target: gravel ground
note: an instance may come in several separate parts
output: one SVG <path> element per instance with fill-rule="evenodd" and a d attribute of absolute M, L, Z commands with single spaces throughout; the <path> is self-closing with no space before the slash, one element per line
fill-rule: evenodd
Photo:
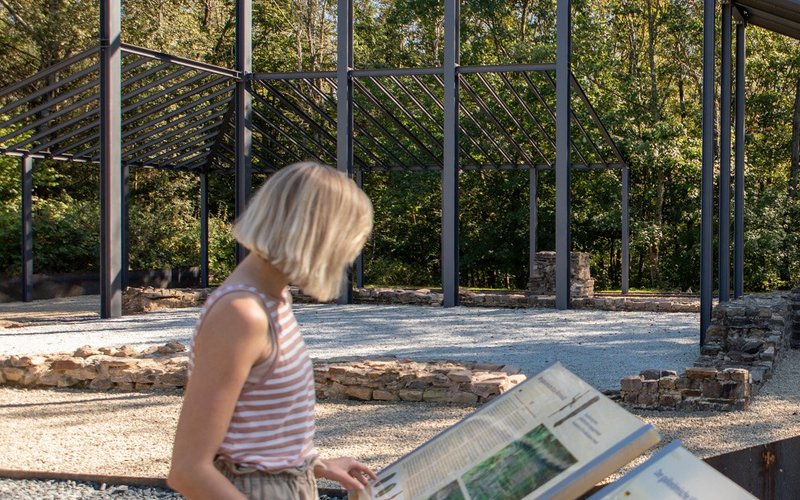
<path fill-rule="evenodd" d="M 464 361 L 474 360 L 516 365 L 527 374 L 537 373 L 557 360 L 595 387 L 603 390 L 617 388 L 621 378 L 648 368 L 681 369 L 692 364 L 697 354 L 699 324 L 697 314 L 679 314 L 616 312 L 585 310 L 561 311 L 545 309 L 437 308 L 433 307 L 373 305 L 319 305 L 297 304 L 294 309 L 313 358 L 322 359 L 350 356 L 394 356 L 423 360 L 450 359 Z M 80 300 L 87 309 L 93 305 L 90 299 L 61 299 L 57 305 L 71 307 L 66 321 L 46 324 L 33 312 L 39 323 L 29 326 L 0 329 L 0 354 L 33 354 L 70 351 L 87 344 L 97 347 L 131 345 L 138 349 L 175 340 L 188 343 L 198 312 L 196 308 L 165 311 L 110 320 L 84 319 L 89 312 L 76 310 Z M 0 319 L 21 319 L 26 316 L 5 305 L 0 310 Z"/>
<path fill-rule="evenodd" d="M 557 359 L 598 388 L 617 387 L 619 378 L 647 367 L 680 368 L 690 364 L 696 354 L 697 315 L 574 311 L 475 309 L 448 309 L 395 306 L 297 306 L 297 313 L 314 357 L 386 355 L 391 354 L 427 359 L 475 359 L 516 364 L 530 374 Z M 0 388 L 0 469 L 54 471 L 64 473 L 162 477 L 167 473 L 171 442 L 180 406 L 180 393 L 97 393 L 61 390 L 27 390 Z M 319 402 L 317 444 L 324 456 L 353 455 L 378 470 L 472 412 L 474 407 L 412 403 L 345 402 Z M 664 443 L 680 438 L 688 449 L 703 457 L 800 434 L 800 353 L 790 350 L 778 366 L 778 370 L 748 411 L 729 413 L 636 412 L 659 429 Z M 197 310 L 181 310 L 131 317 L 111 321 L 87 320 L 0 330 L 0 353 L 38 353 L 70 350 L 84 344 L 99 346 L 128 343 L 139 347 L 188 338 Z M 101 491 L 99 485 L 71 482 L 0 480 L 0 498 L 158 498 L 168 491 L 134 487 Z"/>

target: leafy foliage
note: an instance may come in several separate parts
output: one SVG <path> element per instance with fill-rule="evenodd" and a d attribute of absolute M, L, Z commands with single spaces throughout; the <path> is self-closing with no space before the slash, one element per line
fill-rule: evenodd
<path fill-rule="evenodd" d="M 672 290 L 697 289 L 699 263 L 701 128 L 702 2 L 697 0 L 573 0 L 573 71 L 631 167 L 631 286 Z M 792 125 L 795 92 L 800 76 L 800 43 L 753 26 L 748 28 L 746 209 L 746 291 L 789 286 L 800 282 L 800 208 L 796 193 L 790 194 Z M 441 190 L 438 173 L 393 172 L 364 174 L 365 189 L 375 204 L 376 228 L 365 250 L 368 283 L 437 286 L 440 281 Z M 524 287 L 527 281 L 529 176 L 526 171 L 467 171 L 460 174 L 460 284 L 479 287 Z M 38 272 L 92 270 L 97 268 L 97 211 L 98 173 L 94 167 L 46 161 L 35 163 L 35 265 Z M 98 11 L 97 1 L 6 0 L 0 6 L 0 88 L 96 44 Z M 140 170 L 131 173 L 131 267 L 195 265 L 199 258 L 198 183 L 191 175 Z M 234 0 L 125 0 L 123 16 L 124 41 L 230 67 L 234 66 Z M 552 62 L 555 54 L 555 0 L 462 0 L 461 61 L 462 65 Z M 355 5 L 355 66 L 361 68 L 437 66 L 443 61 L 443 3 L 438 0 L 356 0 Z M 255 71 L 330 70 L 336 66 L 336 3 L 331 0 L 264 0 L 254 2 L 253 59 Z M 591 253 L 592 272 L 599 288 L 619 288 L 621 269 L 619 171 L 574 172 L 572 218 L 573 248 Z M 233 210 L 233 178 L 223 175 L 209 175 L 212 282 L 223 279 L 234 265 L 230 227 Z M 0 272 L 9 275 L 19 272 L 19 160 L 0 156 Z M 538 189 L 539 249 L 554 249 L 554 175 L 540 171 Z M 431 104 L 430 113 L 438 120 L 442 113 Z M 536 129 L 529 119 L 518 117 L 525 127 Z M 417 133 L 415 123 L 404 124 Z"/>

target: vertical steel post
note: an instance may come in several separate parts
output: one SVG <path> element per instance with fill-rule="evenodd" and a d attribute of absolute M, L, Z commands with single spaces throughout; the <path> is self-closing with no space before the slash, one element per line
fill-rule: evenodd
<path fill-rule="evenodd" d="M 122 267 L 121 214 L 121 45 L 121 9 L 120 0 L 102 0 L 100 6 L 100 153 L 100 174 L 101 182 L 100 205 L 101 224 L 100 229 L 100 270 L 101 318 L 121 317 L 122 293 L 121 271 Z"/>
<path fill-rule="evenodd" d="M 129 184 L 130 176 L 130 167 L 127 165 L 122 165 L 121 176 L 122 183 L 121 187 L 122 205 L 121 203 L 122 223 L 122 256 L 121 281 L 123 291 L 128 285 L 129 256 L 130 252 L 129 250 L 130 220 L 129 214 L 130 200 L 130 188 Z"/>
<path fill-rule="evenodd" d="M 364 288 L 364 254 L 363 249 L 357 258 L 355 263 L 356 287 L 359 288 Z M 358 168 L 355 172 L 355 180 L 359 188 L 363 190 L 363 170 Z"/>
<path fill-rule="evenodd" d="M 536 255 L 538 247 L 537 239 L 538 225 L 538 172 L 535 166 L 531 166 L 529 173 L 529 247 L 530 251 L 529 260 L 529 289 L 536 267 Z"/>
<path fill-rule="evenodd" d="M 622 223 L 621 246 L 621 288 L 622 294 L 627 294 L 629 290 L 629 276 L 630 256 L 629 249 L 630 245 L 629 216 L 629 189 L 630 185 L 629 166 L 625 164 L 622 168 L 622 184 L 621 201 Z"/>
<path fill-rule="evenodd" d="M 209 281 L 209 265 L 208 246 L 209 242 L 208 225 L 208 196 L 207 175 L 206 171 L 199 174 L 200 188 L 200 283 L 201 288 L 207 288 Z"/>
<path fill-rule="evenodd" d="M 337 169 L 351 177 L 353 173 L 353 84 L 350 72 L 353 68 L 354 61 L 353 38 L 353 9 L 352 0 L 338 0 L 337 9 L 337 132 Z M 352 303 L 352 270 L 348 270 L 338 302 L 340 304 L 347 304 Z"/>
<path fill-rule="evenodd" d="M 734 298 L 739 298 L 743 296 L 744 269 L 744 199 L 745 195 L 744 176 L 745 146 L 745 80 L 746 58 L 746 25 L 742 22 L 736 24 L 736 46 L 737 52 L 736 56 L 735 119 L 735 176 L 734 237 Z"/>
<path fill-rule="evenodd" d="M 703 99 L 702 122 L 702 164 L 701 187 L 701 208 L 700 289 L 701 293 L 700 316 L 700 346 L 704 345 L 706 332 L 710 324 L 713 298 L 712 293 L 713 271 L 713 198 L 714 150 L 714 117 L 715 43 L 715 16 L 716 0 L 704 0 L 703 43 Z"/>
<path fill-rule="evenodd" d="M 570 86 L 571 34 L 571 0 L 557 0 L 557 16 L 556 83 L 556 196 L 555 219 L 556 247 L 556 295 L 555 300 L 556 308 L 562 310 L 570 308 L 571 275 L 570 270 L 571 257 L 570 198 L 571 173 L 570 164 Z"/>
<path fill-rule="evenodd" d="M 730 208 L 731 126 L 731 66 L 732 52 L 731 33 L 732 7 L 730 0 L 726 0 L 722 5 L 721 28 L 720 121 L 720 156 L 719 203 L 719 302 L 725 302 L 729 301 L 730 279 Z"/>
<path fill-rule="evenodd" d="M 21 283 L 22 301 L 29 302 L 33 300 L 33 228 L 32 205 L 33 177 L 32 173 L 33 167 L 33 159 L 27 156 L 23 156 L 21 162 L 21 189 L 22 235 L 21 248 L 22 266 Z"/>
<path fill-rule="evenodd" d="M 236 136 L 235 147 L 235 217 L 239 218 L 243 214 L 250 196 L 252 179 L 252 159 L 251 155 L 252 141 L 252 97 L 249 91 L 249 78 L 252 71 L 252 0 L 237 0 L 236 5 L 236 67 L 240 74 L 241 79 L 236 83 L 235 92 L 235 108 L 236 112 L 235 131 Z M 247 255 L 246 248 L 237 243 L 236 248 L 236 262 L 241 262 Z"/>
<path fill-rule="evenodd" d="M 444 111 L 443 138 L 442 207 L 441 262 L 443 297 L 443 307 L 457 306 L 459 302 L 458 292 L 459 276 L 459 242 L 458 187 L 459 169 L 458 126 L 459 98 L 458 93 L 458 66 L 460 62 L 460 0 L 445 0 L 444 13 L 444 96 L 443 107 Z"/>

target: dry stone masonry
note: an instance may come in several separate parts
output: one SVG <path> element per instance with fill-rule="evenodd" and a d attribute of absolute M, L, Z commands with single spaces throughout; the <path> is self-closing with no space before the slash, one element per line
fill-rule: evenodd
<path fill-rule="evenodd" d="M 176 341 L 164 345 L 148 348 L 140 352 L 130 346 L 95 348 L 88 346 L 81 347 L 73 353 L 64 353 L 49 355 L 19 356 L 0 356 L 0 384 L 28 387 L 77 387 L 103 391 L 112 389 L 125 390 L 167 389 L 185 386 L 187 370 L 186 365 L 186 347 Z"/>
<path fill-rule="evenodd" d="M 555 295 L 556 285 L 556 253 L 552 251 L 536 252 L 535 264 L 531 272 L 528 289 L 533 295 Z M 594 296 L 594 281 L 590 276 L 589 253 L 577 252 L 572 252 L 570 266 L 570 293 L 572 298 L 590 298 Z"/>
<path fill-rule="evenodd" d="M 663 296 L 619 295 L 596 295 L 593 297 L 573 298 L 570 306 L 576 309 L 592 309 L 618 311 L 688 312 L 699 313 L 699 302 L 696 297 L 684 295 Z M 123 314 L 133 314 L 171 308 L 200 307 L 212 289 L 184 289 L 142 288 L 128 287 L 123 294 Z M 459 289 L 460 304 L 469 307 L 514 308 L 555 308 L 555 298 L 551 295 L 536 295 L 529 292 L 477 291 Z M 356 288 L 353 293 L 354 302 L 365 304 L 403 304 L 425 306 L 442 306 L 443 294 L 429 289 Z M 296 303 L 315 303 L 316 301 L 295 288 L 291 288 L 293 298 Z"/>
<path fill-rule="evenodd" d="M 800 338 L 800 286 L 791 292 L 779 292 L 752 295 L 715 306 L 711 324 L 706 332 L 706 341 L 695 364 L 680 375 L 673 371 L 645 370 L 638 375 L 621 379 L 621 401 L 636 407 L 661 409 L 732 410 L 744 409 L 765 381 L 771 377 L 775 367 L 787 345 L 800 346 L 800 342 L 793 342 L 795 338 Z"/>
<path fill-rule="evenodd" d="M 517 367 L 482 363 L 457 363 L 452 361 L 430 362 L 417 362 L 407 359 L 386 358 L 381 360 L 363 360 L 347 359 L 316 364 L 315 369 L 316 390 L 318 398 L 346 398 L 362 400 L 445 402 L 463 404 L 481 404 L 506 391 L 526 379 Z"/>
<path fill-rule="evenodd" d="M 519 368 L 490 363 L 418 362 L 406 359 L 386 358 L 378 360 L 349 359 L 315 361 L 314 368 L 316 391 L 318 399 L 346 399 L 386 401 L 421 401 L 466 404 L 481 404 L 506 391 L 525 379 Z M 26 356 L 0 356 L 0 385 L 30 388 L 79 388 L 101 391 L 122 391 L 168 389 L 180 389 L 185 387 L 187 379 L 187 354 L 185 346 L 176 341 L 138 352 L 131 346 L 95 348 L 84 346 L 72 353 Z"/>
<path fill-rule="evenodd" d="M 751 390 L 750 375 L 747 369 L 726 368 L 722 370 L 702 367 L 690 367 L 682 374 L 669 370 L 644 370 L 637 376 L 622 378 L 620 395 L 623 402 L 638 408 L 692 410 L 739 410 L 746 409 L 750 403 Z"/>

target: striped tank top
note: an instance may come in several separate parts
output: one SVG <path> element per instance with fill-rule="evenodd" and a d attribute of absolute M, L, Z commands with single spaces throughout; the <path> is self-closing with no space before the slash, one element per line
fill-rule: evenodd
<path fill-rule="evenodd" d="M 291 295 L 286 288 L 280 301 L 276 301 L 253 287 L 241 285 L 229 285 L 218 288 L 210 295 L 201 310 L 196 329 L 196 334 L 208 310 L 225 294 L 246 291 L 261 298 L 268 315 L 273 349 L 270 358 L 253 365 L 240 394 L 228 429 L 217 455 L 227 461 L 265 471 L 273 471 L 300 466 L 317 455 L 313 440 L 315 427 L 314 420 L 315 393 L 313 367 L 298 325 L 291 308 Z M 190 377 L 194 359 L 194 335 L 190 347 L 188 367 Z"/>

